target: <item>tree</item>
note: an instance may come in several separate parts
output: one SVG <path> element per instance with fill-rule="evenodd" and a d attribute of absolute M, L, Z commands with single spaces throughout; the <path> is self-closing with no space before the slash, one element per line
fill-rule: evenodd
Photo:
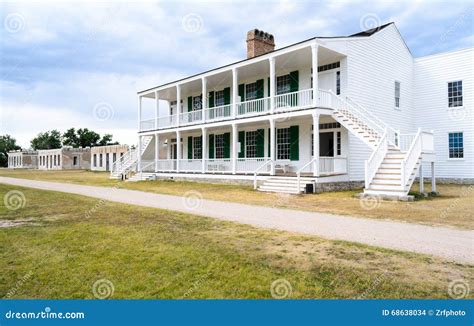
<path fill-rule="evenodd" d="M 0 138 L 0 166 L 3 167 L 7 167 L 8 165 L 8 156 L 7 154 L 9 151 L 18 150 L 22 148 L 16 144 L 16 139 L 13 138 L 9 135 L 1 135 Z"/>
<path fill-rule="evenodd" d="M 32 140 L 31 141 L 31 146 L 34 150 L 47 149 L 61 148 L 62 146 L 61 133 L 56 130 L 52 130 L 50 131 L 40 133 Z"/>
<path fill-rule="evenodd" d="M 67 146 L 78 147 L 84 147 L 103 146 L 107 145 L 118 144 L 118 142 L 112 142 L 112 135 L 106 134 L 101 137 L 101 135 L 87 128 L 81 128 L 76 131 L 74 128 L 69 128 L 63 135 L 63 144 Z"/>

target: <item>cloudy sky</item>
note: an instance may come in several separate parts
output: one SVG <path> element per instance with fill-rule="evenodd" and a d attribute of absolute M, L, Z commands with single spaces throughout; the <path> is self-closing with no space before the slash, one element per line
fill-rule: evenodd
<path fill-rule="evenodd" d="M 112 133 L 118 141 L 130 144 L 136 142 L 136 95 L 137 91 L 245 58 L 245 37 L 248 30 L 258 28 L 275 34 L 277 48 L 315 36 L 329 36 L 346 35 L 394 20 L 415 57 L 473 46 L 473 3 L 466 1 L 376 1 L 279 1 L 260 1 L 206 2 L 146 1 L 93 3 L 89 2 L 0 2 L 0 134 L 12 134 L 23 147 L 28 147 L 30 139 L 39 132 L 51 129 L 65 130 L 70 127 L 88 127 L 100 132 Z"/>

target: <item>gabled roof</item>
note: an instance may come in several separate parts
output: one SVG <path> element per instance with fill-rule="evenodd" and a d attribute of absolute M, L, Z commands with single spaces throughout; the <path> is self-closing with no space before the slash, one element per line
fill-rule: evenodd
<path fill-rule="evenodd" d="M 391 22 L 386 24 L 367 30 L 346 36 L 329 36 L 331 37 L 319 36 L 313 37 L 308 39 L 291 44 L 275 50 L 261 55 L 261 56 L 266 55 L 270 53 L 275 53 L 280 51 L 291 47 L 297 45 L 313 40 L 320 39 L 333 39 L 342 38 L 365 37 L 369 37 L 373 35 L 392 24 L 396 24 L 393 22 Z M 138 92 L 138 94 L 150 91 L 150 90 L 161 87 L 171 84 L 175 83 L 207 73 L 223 68 L 244 62 L 258 57 L 260 56 L 245 59 L 222 66 L 205 71 L 173 81 L 143 90 Z"/>

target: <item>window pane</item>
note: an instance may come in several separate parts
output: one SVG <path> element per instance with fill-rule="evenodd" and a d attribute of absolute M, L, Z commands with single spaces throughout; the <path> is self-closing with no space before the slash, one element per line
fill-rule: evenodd
<path fill-rule="evenodd" d="M 449 158 L 463 158 L 463 135 L 462 131 L 457 133 L 449 133 L 448 137 L 449 153 Z"/>
<path fill-rule="evenodd" d="M 282 160 L 289 160 L 290 158 L 290 147 L 289 132 L 289 128 L 283 128 L 281 129 L 277 129 L 277 159 Z"/>
<path fill-rule="evenodd" d="M 456 81 L 452 82 L 448 82 L 448 106 L 451 107 L 459 107 L 463 105 L 462 90 L 462 81 Z"/>

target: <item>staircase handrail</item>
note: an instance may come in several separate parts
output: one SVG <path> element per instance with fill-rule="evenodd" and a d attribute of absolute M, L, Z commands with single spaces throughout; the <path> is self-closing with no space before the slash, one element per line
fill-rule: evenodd
<path fill-rule="evenodd" d="M 371 182 L 374 177 L 386 154 L 388 150 L 387 130 L 386 128 L 380 140 L 374 149 L 368 160 L 365 161 L 365 188 L 368 189 Z"/>
<path fill-rule="evenodd" d="M 298 192 L 300 191 L 300 187 L 301 173 L 305 168 L 316 161 L 318 161 L 318 158 L 314 157 L 311 160 L 306 163 L 296 172 L 297 176 L 297 186 Z"/>
<path fill-rule="evenodd" d="M 419 128 L 414 139 L 413 140 L 407 152 L 405 157 L 401 163 L 401 186 L 404 191 L 407 183 L 411 175 L 411 172 L 414 168 L 422 152 L 422 140 L 421 136 L 422 132 L 421 128 Z"/>
<path fill-rule="evenodd" d="M 257 189 L 257 177 L 258 171 L 259 171 L 263 168 L 267 166 L 269 163 L 273 163 L 273 160 L 269 159 L 261 165 L 255 170 L 254 171 L 254 189 Z"/>

